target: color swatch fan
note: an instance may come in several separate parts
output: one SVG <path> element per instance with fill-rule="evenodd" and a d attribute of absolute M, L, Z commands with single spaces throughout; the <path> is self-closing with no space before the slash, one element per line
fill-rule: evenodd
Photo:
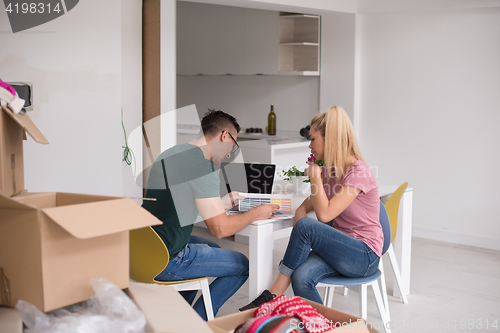
<path fill-rule="evenodd" d="M 247 211 L 257 206 L 264 204 L 276 204 L 280 206 L 279 210 L 284 211 L 292 211 L 292 195 L 272 194 L 260 194 L 244 193 L 240 193 L 246 198 L 239 201 L 239 211 Z"/>

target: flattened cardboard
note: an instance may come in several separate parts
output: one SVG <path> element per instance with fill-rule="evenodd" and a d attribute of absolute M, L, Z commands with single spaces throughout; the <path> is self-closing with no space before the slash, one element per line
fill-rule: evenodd
<path fill-rule="evenodd" d="M 24 188 L 23 147 L 22 143 L 24 130 L 21 127 L 17 125 L 13 118 L 6 114 L 9 111 L 3 111 L 0 107 L 0 192 L 6 193 L 8 196 L 21 192 Z"/>
<path fill-rule="evenodd" d="M 327 331 L 329 333 L 338 332 L 338 330 L 360 333 L 377 333 L 378 331 L 370 327 L 370 325 L 365 323 L 365 321 L 359 318 L 337 310 L 330 308 L 315 302 L 304 299 L 307 302 L 317 310 L 324 316 L 335 323 L 339 322 L 344 324 L 340 327 Z M 252 317 L 252 315 L 255 309 L 251 309 L 242 312 L 216 318 L 207 322 L 207 323 L 215 333 L 229 333 L 246 320 Z"/>
<path fill-rule="evenodd" d="M 49 144 L 47 140 L 27 115 L 16 115 L 8 109 L 0 108 L 0 191 L 9 196 L 17 194 L 24 190 L 24 177 L 23 154 L 23 141 L 26 137 L 25 132 L 28 132 L 33 139 L 38 143 Z"/>
<path fill-rule="evenodd" d="M 151 333 L 166 333 L 213 333 L 207 324 L 172 286 L 140 283 L 130 281 L 128 293 L 147 318 L 146 332 Z"/>
<path fill-rule="evenodd" d="M 49 144 L 48 140 L 44 136 L 41 132 L 32 121 L 27 114 L 14 114 L 9 110 L 1 109 L 7 114 L 22 128 L 33 138 L 36 142 L 44 144 Z"/>
<path fill-rule="evenodd" d="M 23 324 L 19 313 L 16 309 L 4 308 L 0 307 L 0 333 L 23 333 Z"/>
<path fill-rule="evenodd" d="M 13 307 L 19 299 L 26 300 L 42 311 L 48 311 L 85 300 L 94 295 L 89 279 L 102 277 L 122 288 L 127 288 L 129 280 L 129 245 L 128 230 L 162 223 L 158 219 L 129 199 L 112 197 L 58 193 L 43 193 L 22 195 L 11 198 L 0 192 L 0 264 L 10 284 L 10 303 L 4 305 Z M 53 220 L 51 216 L 55 216 L 57 221 Z M 85 214 L 82 219 L 79 214 Z M 96 202 L 92 203 L 92 197 Z"/>

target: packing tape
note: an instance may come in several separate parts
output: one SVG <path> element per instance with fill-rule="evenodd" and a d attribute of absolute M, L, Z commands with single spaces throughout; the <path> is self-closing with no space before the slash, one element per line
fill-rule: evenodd
<path fill-rule="evenodd" d="M 0 269 L 0 305 L 10 306 L 11 301 L 10 292 L 10 282 L 4 271 L 4 270 L 1 266 Z"/>

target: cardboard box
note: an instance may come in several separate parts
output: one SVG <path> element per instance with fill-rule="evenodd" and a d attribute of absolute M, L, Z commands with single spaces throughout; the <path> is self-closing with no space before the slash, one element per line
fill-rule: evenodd
<path fill-rule="evenodd" d="M 205 322 L 199 316 L 180 295 L 174 288 L 170 286 L 139 283 L 131 281 L 128 293 L 147 318 L 146 332 L 151 333 L 208 333 L 212 332 L 217 333 L 229 333 L 246 320 L 251 318 L 254 310 L 250 310 L 221 317 Z M 311 301 L 305 300 L 327 318 L 335 322 L 345 323 L 343 326 L 329 332 L 346 331 L 360 333 L 377 333 L 378 331 L 372 328 L 361 319 Z"/>
<path fill-rule="evenodd" d="M 207 324 L 172 286 L 140 283 L 131 281 L 128 291 L 129 295 L 147 318 L 146 331 L 148 333 L 213 333 Z"/>
<path fill-rule="evenodd" d="M 335 323 L 338 322 L 343 323 L 343 325 L 333 330 L 326 331 L 328 332 L 342 332 L 346 331 L 360 333 L 374 333 L 379 332 L 365 323 L 365 321 L 359 318 L 314 302 L 304 299 L 307 302 L 317 310 L 324 316 Z M 207 322 L 214 333 L 228 333 L 236 329 L 241 324 L 251 317 L 255 309 L 251 309 L 246 311 L 213 319 Z"/>
<path fill-rule="evenodd" d="M 129 230 L 162 223 L 159 220 L 130 199 L 124 198 L 81 194 L 61 193 L 39 193 L 10 197 L 0 194 L 0 265 L 4 273 L 3 294 L 7 294 L 5 305 L 13 307 L 20 298 L 27 301 L 42 311 L 48 311 L 85 300 L 94 295 L 89 279 L 102 277 L 122 288 L 127 288 L 129 280 Z"/>
<path fill-rule="evenodd" d="M 0 333 L 23 333 L 23 324 L 19 313 L 16 309 L 12 309 L 3 307 L 0 307 Z"/>
<path fill-rule="evenodd" d="M 162 224 L 160 220 L 129 199 L 117 197 L 81 194 L 61 193 L 43 193 L 27 194 L 24 187 L 23 146 L 26 131 L 39 143 L 49 143 L 27 115 L 16 115 L 8 109 L 0 108 L 0 305 L 13 307 L 19 299 L 27 301 L 42 311 L 48 311 L 86 300 L 95 294 L 89 282 L 91 278 L 104 278 L 122 288 L 127 288 L 129 280 L 129 230 L 153 225 Z"/>
<path fill-rule="evenodd" d="M 50 143 L 47 140 L 27 115 L 14 114 L 10 109 L 5 109 L 0 107 L 0 191 L 9 197 L 21 193 L 24 189 L 23 143 L 23 141 L 26 137 L 25 132 L 28 132 L 36 142 L 46 144 Z"/>

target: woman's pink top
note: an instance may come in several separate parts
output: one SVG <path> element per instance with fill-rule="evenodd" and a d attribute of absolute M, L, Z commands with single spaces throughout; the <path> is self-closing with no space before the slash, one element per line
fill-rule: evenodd
<path fill-rule="evenodd" d="M 333 220 L 333 227 L 356 239 L 363 241 L 368 246 L 380 257 L 382 255 L 382 251 L 384 240 L 383 231 L 379 222 L 380 202 L 377 183 L 369 165 L 365 162 L 358 159 L 348 168 L 339 184 L 334 177 L 328 178 L 324 184 L 324 188 L 329 201 L 335 194 L 340 194 L 343 186 L 356 188 L 361 191 L 350 205 L 338 216 Z"/>

